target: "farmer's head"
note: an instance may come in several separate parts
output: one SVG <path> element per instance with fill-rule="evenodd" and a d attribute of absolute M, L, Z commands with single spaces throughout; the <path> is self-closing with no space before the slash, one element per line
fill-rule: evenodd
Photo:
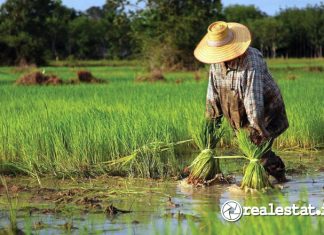
<path fill-rule="evenodd" d="M 218 21 L 211 24 L 207 29 L 207 33 L 200 42 L 196 48 L 194 52 L 194 56 L 200 61 L 204 63 L 210 64 L 223 62 L 231 60 L 238 57 L 244 53 L 250 45 L 251 41 L 251 35 L 249 29 L 245 26 L 241 24 L 237 23 L 227 23 L 222 21 Z"/>

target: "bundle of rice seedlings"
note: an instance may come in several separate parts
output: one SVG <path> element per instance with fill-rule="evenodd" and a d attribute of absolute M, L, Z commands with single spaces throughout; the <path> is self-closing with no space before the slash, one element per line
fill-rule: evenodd
<path fill-rule="evenodd" d="M 237 135 L 239 147 L 244 155 L 246 159 L 250 161 L 245 170 L 241 185 L 241 189 L 247 191 L 251 191 L 255 190 L 260 191 L 264 191 L 272 187 L 272 186 L 269 180 L 269 177 L 265 169 L 261 163 L 261 157 L 271 148 L 270 142 L 265 142 L 259 146 L 255 145 L 250 139 L 248 135 L 245 131 L 238 131 Z"/>
<path fill-rule="evenodd" d="M 219 163 L 219 159 L 214 158 L 216 146 L 220 139 L 223 133 L 223 131 L 216 122 L 208 122 L 208 121 L 204 124 L 203 131 L 197 136 L 193 136 L 196 142 L 201 151 L 199 155 L 195 158 L 189 167 L 190 173 L 187 179 L 187 183 L 195 185 L 199 185 L 204 184 L 214 179 L 217 175 L 221 173 Z"/>

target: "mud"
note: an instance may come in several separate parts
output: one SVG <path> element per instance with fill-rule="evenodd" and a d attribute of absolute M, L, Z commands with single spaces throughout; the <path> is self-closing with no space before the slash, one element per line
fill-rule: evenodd
<path fill-rule="evenodd" d="M 289 182 L 282 184 L 275 184 L 278 190 L 265 194 L 247 194 L 238 187 L 242 177 L 240 169 L 235 176 L 236 184 L 216 184 L 206 187 L 192 187 L 192 185 L 179 185 L 179 181 L 173 180 L 152 180 L 102 176 L 97 178 L 86 179 L 66 180 L 51 178 L 42 178 L 42 189 L 34 179 L 26 177 L 6 177 L 9 193 L 13 200 L 20 202 L 15 206 L 17 213 L 18 228 L 25 232 L 28 226 L 40 233 L 46 233 L 57 234 L 66 231 L 77 234 L 83 232 L 84 227 L 93 229 L 100 233 L 126 234 L 132 231 L 137 234 L 144 234 L 146 230 L 163 232 L 165 218 L 175 229 L 180 224 L 188 227 L 188 218 L 198 221 L 206 210 L 219 211 L 222 204 L 226 201 L 232 199 L 236 200 L 243 204 L 247 200 L 253 197 L 257 203 L 259 199 L 266 197 L 274 203 L 280 203 L 280 198 L 284 197 L 291 203 L 300 203 L 300 196 L 301 192 L 307 192 L 309 202 L 316 207 L 322 205 L 324 194 L 324 173 L 322 172 L 323 154 L 318 153 L 313 155 L 293 154 L 283 157 L 290 171 L 288 174 Z M 9 224 L 8 213 L 8 205 L 3 186 L 0 186 L 0 229 L 7 229 Z M 225 165 L 232 172 L 231 165 Z"/>

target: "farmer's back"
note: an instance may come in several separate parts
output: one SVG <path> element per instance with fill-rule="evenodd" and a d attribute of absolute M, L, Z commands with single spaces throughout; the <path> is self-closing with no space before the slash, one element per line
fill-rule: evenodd
<path fill-rule="evenodd" d="M 266 128 L 272 138 L 275 138 L 288 128 L 288 123 L 283 100 L 278 87 L 269 72 L 260 52 L 256 48 L 249 47 L 247 51 L 241 56 L 226 63 L 211 64 L 209 83 L 207 95 L 207 115 L 211 118 L 218 118 L 224 115 L 234 129 L 238 129 L 242 127 L 249 127 L 255 129 L 256 132 L 262 132 L 262 128 Z"/>

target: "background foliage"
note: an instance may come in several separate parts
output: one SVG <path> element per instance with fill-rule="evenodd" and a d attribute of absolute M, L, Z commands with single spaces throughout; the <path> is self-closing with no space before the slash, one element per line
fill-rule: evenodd
<path fill-rule="evenodd" d="M 196 67 L 192 52 L 195 46 L 206 31 L 207 26 L 212 22 L 218 20 L 223 20 L 239 22 L 247 25 L 253 33 L 253 45 L 261 50 L 266 57 L 322 57 L 324 41 L 324 4 L 310 6 L 302 9 L 292 8 L 284 9 L 274 16 L 269 16 L 253 6 L 233 5 L 223 8 L 220 0 L 139 0 L 145 7 L 137 7 L 132 5 L 126 0 L 108 0 L 103 7 L 92 7 L 84 12 L 79 12 L 63 5 L 61 1 L 53 0 L 36 0 L 32 1 L 20 0 L 7 0 L 0 8 L 0 64 L 44 64 L 47 60 L 80 59 L 123 59 L 144 58 L 149 68 L 192 68 Z"/>

